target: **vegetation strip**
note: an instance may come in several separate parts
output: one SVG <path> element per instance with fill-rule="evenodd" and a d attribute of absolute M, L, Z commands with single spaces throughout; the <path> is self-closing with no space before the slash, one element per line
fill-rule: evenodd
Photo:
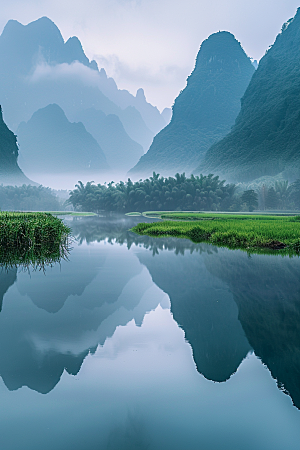
<path fill-rule="evenodd" d="M 61 220 L 48 213 L 30 213 L 0 212 L 0 264 L 6 266 L 14 266 L 18 264 L 27 265 L 40 265 L 49 264 L 67 256 L 69 245 L 69 235 L 71 230 Z"/>
<path fill-rule="evenodd" d="M 170 236 L 190 239 L 194 242 L 205 242 L 220 246 L 224 246 L 233 249 L 242 249 L 252 252 L 268 252 L 271 250 L 276 250 L 286 254 L 300 254 L 300 216 L 291 217 L 277 216 L 269 216 L 259 215 L 255 216 L 220 214 L 195 214 L 197 222 L 195 222 L 195 216 L 191 221 L 192 214 L 178 213 L 166 213 L 161 215 L 161 218 L 172 218 L 191 219 L 187 221 L 182 220 L 178 221 L 163 220 L 162 222 L 146 223 L 140 223 L 131 230 L 141 235 L 147 235 L 155 237 Z"/>

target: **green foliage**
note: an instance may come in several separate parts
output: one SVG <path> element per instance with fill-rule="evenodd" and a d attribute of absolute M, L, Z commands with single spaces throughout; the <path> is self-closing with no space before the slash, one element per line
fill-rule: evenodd
<path fill-rule="evenodd" d="M 225 181 L 221 181 L 218 176 L 208 175 L 192 176 L 188 178 L 183 174 L 178 173 L 173 177 L 165 178 L 160 176 L 154 172 L 152 177 L 143 181 L 139 181 L 134 183 L 129 179 L 126 183 L 120 182 L 116 184 L 112 182 L 105 185 L 100 184 L 96 185 L 89 181 L 85 186 L 80 180 L 76 187 L 70 194 L 69 202 L 75 209 L 79 209 L 96 212 L 104 211 L 108 212 L 112 211 L 125 213 L 134 211 L 141 212 L 148 210 L 164 211 L 173 210 L 228 210 L 234 202 L 235 186 L 229 184 L 225 185 Z"/>
<path fill-rule="evenodd" d="M 194 242 L 205 242 L 234 249 L 237 248 L 244 249 L 250 252 L 262 250 L 265 252 L 272 250 L 276 250 L 282 253 L 292 255 L 300 252 L 300 222 L 294 218 L 281 216 L 240 216 L 228 217 L 228 215 L 215 215 L 205 214 L 203 218 L 199 220 L 197 224 L 193 221 L 183 221 L 179 222 L 173 221 L 164 221 L 155 223 L 139 224 L 131 230 L 142 235 L 157 236 L 173 236 L 190 239 Z M 184 218 L 184 212 L 181 217 Z"/>
<path fill-rule="evenodd" d="M 0 264 L 9 267 L 14 266 L 19 264 L 26 265 L 42 266 L 59 260 L 67 255 L 69 243 L 69 237 L 70 229 L 59 219 L 47 213 L 6 213 L 2 212 L 0 215 Z"/>
<path fill-rule="evenodd" d="M 257 209 L 258 205 L 258 197 L 257 193 L 253 190 L 247 190 L 242 194 L 241 199 L 242 203 L 244 203 L 247 205 L 249 212 L 254 211 L 254 209 Z"/>
<path fill-rule="evenodd" d="M 68 202 L 77 210 L 89 211 L 98 213 L 103 212 L 113 212 L 138 214 L 145 211 L 153 211 L 146 214 L 150 217 L 161 215 L 158 211 L 164 212 L 173 211 L 252 211 L 258 208 L 262 210 L 268 209 L 275 210 L 300 209 L 300 179 L 289 185 L 287 181 L 276 182 L 274 186 L 262 186 L 255 191 L 250 189 L 237 196 L 235 184 L 226 184 L 217 177 L 211 174 L 207 176 L 192 176 L 188 178 L 184 174 L 176 174 L 174 178 L 163 178 L 154 172 L 152 177 L 143 181 L 133 183 L 129 178 L 127 182 L 116 183 L 112 182 L 102 185 L 89 182 L 85 186 L 80 180 L 70 195 Z"/>
<path fill-rule="evenodd" d="M 212 171 L 235 181 L 248 181 L 266 175 L 272 176 L 284 172 L 287 176 L 298 177 L 300 172 L 300 155 L 299 151 L 300 139 L 300 98 L 298 94 L 300 87 L 300 71 L 299 54 L 300 36 L 299 32 L 300 20 L 300 10 L 298 10 L 296 16 L 290 23 L 277 37 L 275 43 L 267 52 L 260 62 L 257 70 L 253 76 L 242 100 L 241 111 L 231 132 L 223 139 L 208 150 L 203 165 L 196 169 L 205 172 Z"/>
<path fill-rule="evenodd" d="M 52 192 L 50 188 L 46 188 L 42 186 L 37 187 L 29 185 L 24 185 L 19 187 L 15 186 L 6 186 L 0 185 L 0 210 L 31 211 L 51 211 L 60 210 L 62 205 L 60 203 L 58 199 Z"/>

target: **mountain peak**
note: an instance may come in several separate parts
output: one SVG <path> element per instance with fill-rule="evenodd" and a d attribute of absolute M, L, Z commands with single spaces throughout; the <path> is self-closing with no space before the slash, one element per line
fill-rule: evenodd
<path fill-rule="evenodd" d="M 144 92 L 143 88 L 139 88 L 137 91 L 136 96 L 136 98 L 142 100 L 146 101 L 145 93 Z"/>
<path fill-rule="evenodd" d="M 133 170 L 138 173 L 146 175 L 155 171 L 165 175 L 173 175 L 177 172 L 191 172 L 211 145 L 226 135 L 230 130 L 240 110 L 240 101 L 254 72 L 254 67 L 239 43 L 231 33 L 222 31 L 212 35 L 202 43 L 196 59 L 195 67 L 192 73 L 188 78 L 186 87 L 175 100 L 171 122 L 155 137 L 150 148 Z"/>
<path fill-rule="evenodd" d="M 25 72 L 29 73 L 32 69 L 32 64 L 37 63 L 42 58 L 49 64 L 58 64 L 65 63 L 70 64 L 76 60 L 86 66 L 96 70 L 98 69 L 96 62 L 91 63 L 85 54 L 80 40 L 74 36 L 69 38 L 65 43 L 60 31 L 53 21 L 46 17 L 42 17 L 26 25 L 21 25 L 18 21 L 12 20 L 7 23 L 0 38 L 0 57 L 2 64 L 7 65 L 12 73 Z"/>
<path fill-rule="evenodd" d="M 63 38 L 58 28 L 52 20 L 45 16 L 40 18 L 25 25 L 22 24 L 16 20 L 9 20 L 5 26 L 2 33 L 1 37 L 12 39 L 21 38 L 20 33 L 24 39 L 25 35 L 28 39 L 29 35 L 32 38 L 37 36 L 37 35 L 45 37 L 45 36 L 53 38 L 60 41 L 60 42 L 64 42 Z"/>
<path fill-rule="evenodd" d="M 261 60 L 257 69 L 242 99 L 242 108 L 233 128 L 227 136 L 208 150 L 204 163 L 198 168 L 205 173 L 216 173 L 233 181 L 249 181 L 262 176 L 274 176 L 281 173 L 290 178 L 299 177 L 300 171 L 300 156 L 299 152 L 300 138 L 300 102 L 298 93 L 300 89 L 300 69 L 299 58 L 300 36 L 300 8 L 295 17 L 284 24 L 280 33 L 273 44 Z"/>

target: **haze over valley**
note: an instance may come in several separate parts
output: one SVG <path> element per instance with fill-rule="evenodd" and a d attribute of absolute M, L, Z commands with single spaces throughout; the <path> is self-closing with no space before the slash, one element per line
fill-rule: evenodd
<path fill-rule="evenodd" d="M 130 176 L 133 181 L 151 176 L 153 172 L 169 177 L 185 172 L 187 176 L 212 173 L 230 182 L 251 182 L 269 177 L 268 183 L 285 180 L 291 183 L 300 177 L 297 125 L 299 107 L 297 99 L 299 55 L 298 49 L 300 12 L 284 24 L 275 42 L 258 64 L 249 58 L 235 36 L 228 31 L 213 33 L 200 46 L 194 69 L 175 101 L 171 111 L 166 108 L 161 112 L 147 101 L 142 87 L 133 96 L 129 91 L 118 89 L 116 82 L 93 60 L 88 59 L 78 38 L 74 36 L 65 41 L 58 27 L 47 16 L 24 25 L 15 20 L 8 21 L 0 37 L 0 98 L 5 124 L 17 136 L 18 150 L 5 150 L 16 158 L 10 169 L 3 158 L 1 170 L 3 184 L 21 185 L 24 180 L 58 189 L 72 189 L 78 180 L 100 183 L 125 180 Z M 27 179 L 22 177 L 19 167 Z"/>

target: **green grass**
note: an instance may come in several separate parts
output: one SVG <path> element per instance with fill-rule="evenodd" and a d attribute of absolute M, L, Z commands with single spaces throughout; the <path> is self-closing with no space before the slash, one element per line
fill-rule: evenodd
<path fill-rule="evenodd" d="M 68 252 L 70 228 L 65 225 L 61 220 L 48 213 L 30 213 L 0 212 L 0 264 L 8 267 L 19 265 L 24 265 L 43 266 L 58 261 L 66 256 Z"/>
<path fill-rule="evenodd" d="M 252 252 L 267 253 L 276 251 L 283 254 L 300 254 L 300 217 L 278 216 L 228 214 L 200 213 L 160 213 L 161 218 L 166 219 L 182 219 L 181 221 L 169 220 L 164 220 L 160 222 L 150 223 L 141 223 L 131 230 L 141 235 L 147 235 L 156 237 L 169 236 L 184 238 L 188 238 L 195 242 L 205 242 L 234 249 L 238 248 Z"/>
<path fill-rule="evenodd" d="M 200 212 L 190 211 L 181 212 L 179 211 L 149 211 L 141 213 L 144 216 L 150 218 L 158 218 L 176 220 L 197 220 L 217 218 L 226 218 L 230 219 L 235 218 L 241 219 L 248 218 L 266 218 L 264 219 L 283 217 L 293 217 L 300 213 L 298 212 L 280 212 L 282 211 L 274 212 L 275 211 L 269 212 L 240 212 L 236 213 L 232 212 L 206 212 L 198 211 Z"/>

